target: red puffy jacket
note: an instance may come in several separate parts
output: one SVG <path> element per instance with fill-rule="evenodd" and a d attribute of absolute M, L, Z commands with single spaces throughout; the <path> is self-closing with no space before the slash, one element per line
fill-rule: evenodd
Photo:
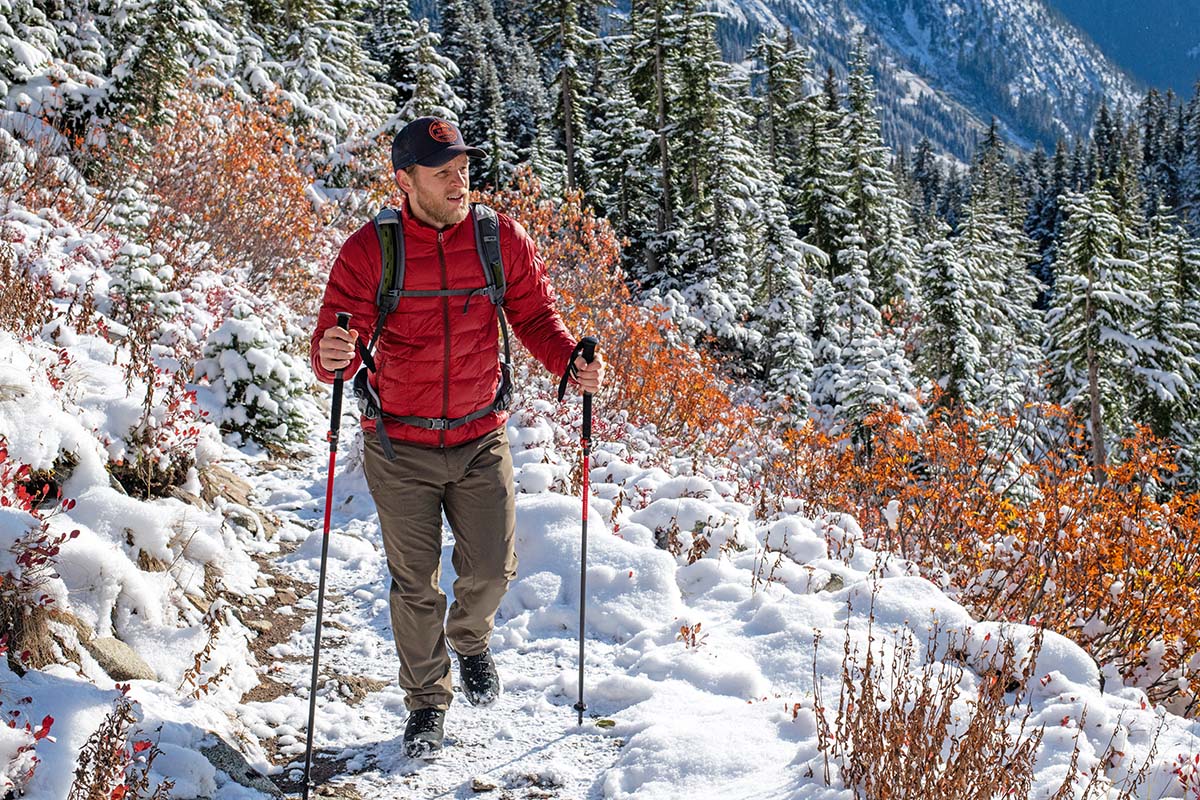
<path fill-rule="evenodd" d="M 402 297 L 396 310 L 389 315 L 374 352 L 378 370 L 369 376 L 388 415 L 458 419 L 491 404 L 499 383 L 501 347 L 496 309 L 484 294 L 472 297 Z M 503 305 L 508 325 L 530 352 L 555 375 L 563 374 L 575 344 L 556 311 L 543 263 L 530 238 L 518 222 L 499 214 L 500 243 L 507 286 Z M 336 312 L 350 312 L 351 326 L 368 343 L 378 319 L 376 296 L 381 276 L 381 251 L 373 224 L 368 222 L 345 241 L 331 270 L 311 344 L 311 362 L 320 381 L 332 383 L 335 376 L 318 364 L 318 342 L 327 328 L 336 324 Z M 486 281 L 478 254 L 472 218 L 442 232 L 419 221 L 401 209 L 406 255 L 404 290 L 482 288 Z M 483 436 L 504 423 L 506 412 L 495 412 L 449 431 L 427 429 L 387 420 L 387 432 L 391 439 L 429 446 L 450 447 Z M 357 355 L 344 372 L 348 381 L 361 364 Z M 374 432 L 375 421 L 363 419 L 364 430 Z"/>

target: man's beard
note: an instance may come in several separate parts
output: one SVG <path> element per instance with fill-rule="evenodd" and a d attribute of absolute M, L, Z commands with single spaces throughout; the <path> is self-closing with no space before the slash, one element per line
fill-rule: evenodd
<path fill-rule="evenodd" d="M 455 225 L 463 221 L 469 213 L 469 204 L 459 205 L 452 205 L 444 199 L 437 198 L 435 202 L 431 202 L 432 198 L 425 195 L 419 195 L 417 199 L 421 209 L 430 220 L 438 226 L 443 228 Z"/>

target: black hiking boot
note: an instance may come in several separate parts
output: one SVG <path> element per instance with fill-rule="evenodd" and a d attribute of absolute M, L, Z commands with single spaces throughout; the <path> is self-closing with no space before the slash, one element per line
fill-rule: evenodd
<path fill-rule="evenodd" d="M 460 679 L 463 691 L 469 703 L 475 706 L 489 706 L 494 703 L 502 691 L 501 683 L 490 651 L 485 649 L 481 654 L 472 655 L 457 654 L 459 663 Z"/>
<path fill-rule="evenodd" d="M 430 759 L 435 757 L 440 753 L 443 744 L 445 711 L 434 708 L 420 708 L 410 712 L 406 723 L 403 741 L 405 755 L 410 758 Z"/>

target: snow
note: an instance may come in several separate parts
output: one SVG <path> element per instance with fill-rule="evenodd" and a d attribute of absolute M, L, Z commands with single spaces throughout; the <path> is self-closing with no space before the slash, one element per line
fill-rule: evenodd
<path fill-rule="evenodd" d="M 509 424 L 518 467 L 517 527 L 518 575 L 502 604 L 492 644 L 507 690 L 493 709 L 476 709 L 455 702 L 448 719 L 448 752 L 436 764 L 411 763 L 398 752 L 405 713 L 388 626 L 387 577 L 377 523 L 361 470 L 361 437 L 343 436 L 329 547 L 330 601 L 322 664 L 329 676 L 364 675 L 384 684 L 353 706 L 327 684 L 319 692 L 316 739 L 319 751 L 343 757 L 363 795 L 389 800 L 417 792 L 456 791 L 476 776 L 507 788 L 541 784 L 567 797 L 663 799 L 698 794 L 735 798 L 852 798 L 851 790 L 810 777 L 817 757 L 814 679 L 827 697 L 837 694 L 845 639 L 860 652 L 872 641 L 885 654 L 911 643 L 937 660 L 953 637 L 966 652 L 964 690 L 973 691 L 1004 639 L 1026 655 L 1034 633 L 1029 627 L 973 620 L 964 609 L 898 559 L 857 547 L 849 563 L 830 555 L 835 546 L 860 542 L 861 531 L 850 517 L 754 519 L 749 508 L 730 499 L 734 483 L 636 463 L 598 445 L 588 531 L 586 723 L 575 724 L 581 499 L 554 488 L 566 485 L 573 453 L 555 450 L 556 433 L 548 415 Z M 83 466 L 66 485 L 77 506 L 54 521 L 82 531 L 60 554 L 55 600 L 101 634 L 117 634 L 145 657 L 162 682 L 133 682 L 142 734 L 159 742 L 154 775 L 174 780 L 176 797 L 258 797 L 218 772 L 198 751 L 213 734 L 242 744 L 253 766 L 278 774 L 263 750 L 269 739 L 293 760 L 302 757 L 315 597 L 309 590 L 278 616 L 301 615 L 300 631 L 270 651 L 277 663 L 258 665 L 245 656 L 252 633 L 229 614 L 206 659 L 207 673 L 229 666 L 223 685 L 200 699 L 179 697 L 181 676 L 208 639 L 184 595 L 198 590 L 206 568 L 220 567 L 234 593 L 255 596 L 253 555 L 266 552 L 279 570 L 313 582 L 319 567 L 325 459 L 318 445 L 301 462 L 256 473 L 252 459 L 226 446 L 221 455 L 237 471 L 255 476 L 256 496 L 285 523 L 275 543 L 232 530 L 220 508 L 202 509 L 174 499 L 143 501 L 115 492 L 102 477 L 105 451 L 97 436 L 126 422 L 88 429 L 79 423 L 89 409 L 121 410 L 119 372 L 104 368 L 111 351 L 77 333 L 73 400 L 52 391 L 34 364 L 47 356 L 42 345 L 0 336 L 0 408 L 10 456 L 49 466 L 63 448 L 75 447 Z M 1118 736 L 1131 763 L 1149 753 L 1151 731 L 1162 722 L 1162 753 L 1197 752 L 1200 742 L 1189 725 L 1147 705 L 1141 692 L 1101 683 L 1097 665 L 1069 640 L 1047 632 L 1034 671 L 1033 722 L 1047 725 L 1034 797 L 1047 797 L 1061 781 L 1078 731 L 1061 723 L 1087 715 L 1080 765 L 1100 757 L 1110 737 Z M 75 754 L 118 696 L 90 661 L 82 672 L 55 666 L 19 677 L 0 666 L 1 699 L 27 693 L 34 714 L 52 714 L 57 741 L 37 743 L 38 768 L 28 798 L 65 797 Z M 262 668 L 293 690 L 270 702 L 241 702 Z M 0 769 L 11 779 L 25 762 L 12 760 L 29 735 L 9 731 L 0 738 Z M 704 534 L 731 545 L 688 563 L 687 546 Z M 654 531 L 674 526 L 685 536 L 683 553 L 656 548 Z M 161 574 L 139 570 L 130 558 L 139 550 L 176 566 Z M 24 530 L 18 515 L 6 509 L 2 527 L 10 539 Z M 1149 783 L 1160 793 L 1173 785 L 1165 762 Z M 772 579 L 755 586 L 756 569 L 771 561 Z M 440 584 L 452 593 L 449 559 Z M 695 630 L 697 645 L 689 646 L 680 628 Z M 34 426 L 29 407 L 36 407 L 43 423 Z M 320 429 L 319 407 L 307 422 Z"/>
<path fill-rule="evenodd" d="M 507 690 L 493 707 L 451 706 L 446 755 L 430 765 L 403 757 L 400 739 L 406 716 L 389 625 L 389 581 L 377 519 L 362 470 L 362 441 L 347 403 L 328 538 L 322 530 L 328 454 L 319 433 L 327 427 L 328 390 L 314 393 L 291 325 L 259 315 L 248 290 L 235 288 L 224 320 L 202 305 L 203 292 L 180 292 L 171 333 L 201 351 L 199 402 L 213 413 L 198 422 L 186 492 L 200 493 L 200 470 L 217 462 L 253 485 L 247 502 L 138 498 L 118 488 L 109 471 L 137 450 L 129 435 L 139 422 L 148 386 L 125 377 L 123 345 L 62 319 L 67 293 L 92 284 L 103 301 L 109 276 L 99 267 L 128 248 L 16 210 L 5 214 L 23 258 L 37 239 L 54 242 L 38 262 L 65 296 L 52 298 L 61 319 L 28 340 L 0 331 L 0 431 L 9 459 L 42 471 L 75 460 L 62 491 L 76 503 L 46 520 L 51 535 L 79 531 L 59 552 L 43 588 L 55 611 L 78 622 L 52 621 L 62 663 L 18 675 L 0 658 L 0 705 L 36 725 L 46 714 L 54 718 L 52 740 L 0 725 L 0 784 L 16 782 L 39 759 L 26 798 L 56 800 L 68 795 L 77 756 L 122 693 L 78 642 L 79 635 L 116 636 L 140 654 L 158 679 L 129 682 L 137 717 L 130 739 L 157 742 L 153 779 L 175 781 L 174 797 L 258 798 L 214 767 L 199 751 L 218 737 L 241 750 L 254 769 L 295 781 L 303 754 L 321 551 L 328 545 L 328 589 L 315 740 L 320 760 L 336 759 L 363 797 L 466 796 L 473 777 L 510 790 L 537 785 L 559 797 L 657 800 L 684 796 L 851 800 L 853 789 L 821 780 L 818 714 L 833 725 L 835 708 L 816 709 L 816 696 L 837 697 L 846 656 L 856 665 L 869 647 L 888 671 L 907 647 L 918 657 L 897 680 L 919 680 L 921 665 L 962 673 L 955 710 L 965 715 L 1007 641 L 1021 660 L 1031 655 L 1036 632 L 1027 626 L 979 620 L 901 558 L 866 548 L 858 521 L 847 515 L 804 515 L 785 497 L 781 513 L 763 519 L 739 499 L 737 474 L 725 464 L 657 452 L 652 431 L 621 430 L 622 441 L 595 441 L 587 524 L 586 598 L 579 596 L 584 499 L 574 492 L 575 436 L 548 398 L 549 380 L 531 380 L 508 427 L 515 463 L 518 574 L 501 604 L 491 645 Z M 1102 759 L 1111 740 L 1125 755 L 1111 776 L 1151 758 L 1150 796 L 1180 796 L 1171 771 L 1176 755 L 1200 752 L 1195 724 L 1153 706 L 1139 689 L 1124 686 L 1067 638 L 1046 632 L 1031 672 L 1030 725 L 1044 728 L 1032 798 L 1049 799 L 1066 775 L 1077 740 L 1084 770 Z M 254 405 L 287 430 L 310 430 L 291 458 L 271 459 L 239 437 L 221 437 L 217 422 L 248 423 Z M 13 506 L 0 508 L 0 572 L 15 568 L 8 546 L 30 532 L 34 519 Z M 299 626 L 258 658 L 251 647 L 258 634 L 244 619 L 272 600 L 272 624 Z M 579 608 L 585 598 L 585 723 L 577 724 Z M 263 569 L 300 581 L 294 601 L 283 604 Z M 453 594 L 452 534 L 446 530 L 441 588 Z M 247 697 L 266 677 L 283 688 L 274 700 Z M 255 386 L 235 400 L 236 383 L 273 381 L 285 397 Z M 378 682 L 357 701 L 347 694 L 352 678 Z M 200 286 L 225 286 L 227 276 L 204 272 Z M 880 511 L 893 527 L 901 510 L 894 500 Z M 577 421 L 577 397 L 566 414 Z"/>

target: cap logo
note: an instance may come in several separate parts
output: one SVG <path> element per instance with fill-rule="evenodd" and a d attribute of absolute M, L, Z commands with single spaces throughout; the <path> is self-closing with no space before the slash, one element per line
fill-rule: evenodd
<path fill-rule="evenodd" d="M 435 120 L 430 125 L 428 130 L 430 137 L 439 142 L 446 143 L 453 143 L 457 141 L 458 137 L 457 131 L 450 123 L 440 120 Z"/>

